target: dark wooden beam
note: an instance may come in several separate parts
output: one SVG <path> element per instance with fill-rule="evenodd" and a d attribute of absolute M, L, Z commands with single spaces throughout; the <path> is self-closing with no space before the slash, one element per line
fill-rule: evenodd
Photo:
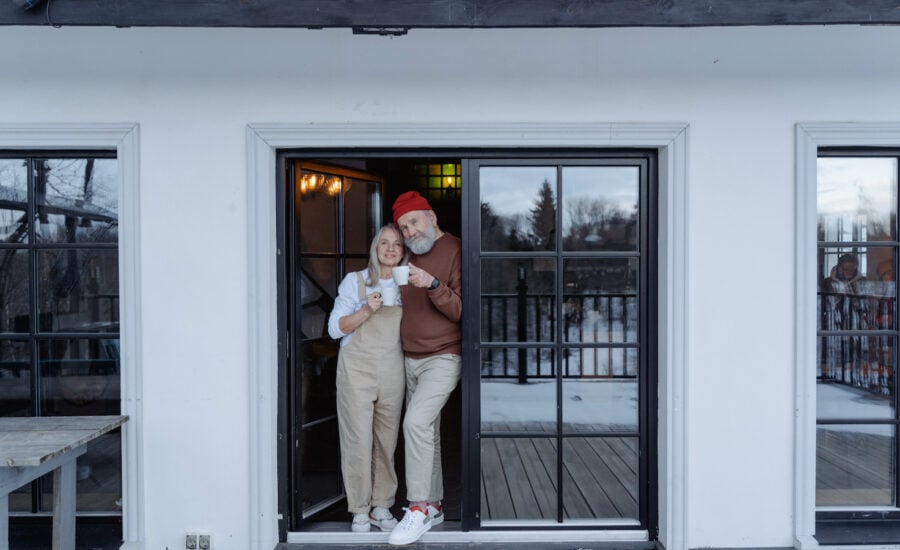
<path fill-rule="evenodd" d="M 900 24 L 900 0 L 150 0 L 0 0 L 0 25 L 46 25 L 50 23 L 66 26 L 277 27 L 339 27 L 378 32 L 399 32 L 411 28 L 543 27 L 642 27 L 755 25 Z M 38 4 L 28 10 L 21 6 L 33 2 Z"/>

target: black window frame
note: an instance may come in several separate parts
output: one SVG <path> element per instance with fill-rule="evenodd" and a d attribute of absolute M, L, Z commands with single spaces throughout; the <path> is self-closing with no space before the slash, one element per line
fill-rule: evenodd
<path fill-rule="evenodd" d="M 815 538 L 822 544 L 895 544 L 900 542 L 900 412 L 896 368 L 900 363 L 900 318 L 898 314 L 898 300 L 894 300 L 892 315 L 895 323 L 893 329 L 824 330 L 818 320 L 816 324 L 817 346 L 821 346 L 820 338 L 832 336 L 887 337 L 895 339 L 890 358 L 895 369 L 892 385 L 894 414 L 893 418 L 861 418 L 841 417 L 815 418 L 816 428 L 825 425 L 888 425 L 894 427 L 893 455 L 893 506 L 836 506 L 830 509 L 816 505 L 815 516 Z M 892 250 L 895 286 L 900 262 L 900 228 L 897 215 L 892 221 L 894 240 L 862 241 L 858 240 L 844 241 L 820 240 L 817 229 L 816 250 L 817 259 L 826 249 L 859 249 L 888 248 Z M 900 147 L 818 147 L 817 158 L 897 158 L 897 181 L 900 186 Z M 900 189 L 898 189 L 896 210 L 900 214 Z"/>
<path fill-rule="evenodd" d="M 57 340 L 71 340 L 76 339 L 90 341 L 121 340 L 121 324 L 114 330 L 85 332 L 68 330 L 48 331 L 41 329 L 39 288 L 36 282 L 40 277 L 38 252 L 51 250 L 74 251 L 102 250 L 114 252 L 118 260 L 121 242 L 118 236 L 115 242 L 98 242 L 90 241 L 63 243 L 57 242 L 43 242 L 35 237 L 34 225 L 38 212 L 34 163 L 41 160 L 118 159 L 116 149 L 0 149 L 0 160 L 22 160 L 26 162 L 28 235 L 27 242 L 21 243 L 0 242 L 0 250 L 27 250 L 29 279 L 28 289 L 29 317 L 28 332 L 0 332 L 0 338 L 8 341 L 29 342 L 29 368 L 31 379 L 29 416 L 44 416 L 42 405 L 42 371 L 40 347 L 42 343 Z M 45 510 L 53 505 L 43 496 L 47 491 L 44 485 L 51 482 L 52 475 L 48 474 L 31 483 L 31 513 L 17 513 L 12 516 L 18 523 L 48 520 L 51 513 Z M 89 523 L 97 524 L 104 534 L 111 529 L 121 534 L 122 510 L 80 511 L 76 508 L 79 520 L 89 518 Z M 117 323 L 122 323 L 118 305 L 114 309 Z M 120 414 L 122 404 L 117 400 L 118 410 L 107 414 Z M 121 373 L 121 360 L 116 358 L 116 370 Z M 115 299 L 116 305 L 121 301 L 120 286 Z M 121 437 L 121 428 L 110 433 Z M 116 272 L 120 282 L 121 278 L 117 259 Z M 120 462 L 122 450 L 120 440 Z"/>

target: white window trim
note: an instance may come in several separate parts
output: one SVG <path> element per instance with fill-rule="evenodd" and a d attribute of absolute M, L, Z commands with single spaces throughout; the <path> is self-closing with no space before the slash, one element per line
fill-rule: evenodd
<path fill-rule="evenodd" d="M 795 378 L 794 527 L 795 547 L 805 549 L 820 547 L 813 537 L 815 532 L 816 396 L 816 354 L 817 220 L 816 190 L 817 178 L 817 160 L 819 147 L 900 147 L 900 123 L 798 123 L 796 127 L 796 202 L 795 206 L 796 236 L 795 327 L 796 335 Z M 828 545 L 831 550 L 843 547 Z"/>
<path fill-rule="evenodd" d="M 248 284 L 250 428 L 253 440 L 249 441 L 251 548 L 269 550 L 278 543 L 277 490 L 277 384 L 276 191 L 276 151 L 289 148 L 420 147 L 508 147 L 512 148 L 619 147 L 655 148 L 660 152 L 659 293 L 659 471 L 660 539 L 668 550 L 687 549 L 687 518 L 686 469 L 687 455 L 686 410 L 687 304 L 688 206 L 687 179 L 687 123 L 474 124 L 371 124 L 252 124 L 247 127 L 248 182 Z"/>
<path fill-rule="evenodd" d="M 140 305 L 141 296 L 140 277 L 139 168 L 139 126 L 134 123 L 92 124 L 0 124 L 0 149 L 33 150 L 116 150 L 120 182 L 119 197 L 119 240 L 120 346 L 121 414 L 130 417 L 122 429 L 122 465 L 123 487 L 122 503 L 124 548 L 140 549 L 144 539 L 143 475 L 142 461 L 142 387 Z"/>

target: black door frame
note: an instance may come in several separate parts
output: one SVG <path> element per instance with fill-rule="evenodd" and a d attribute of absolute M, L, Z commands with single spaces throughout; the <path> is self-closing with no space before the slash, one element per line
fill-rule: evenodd
<path fill-rule="evenodd" d="M 291 495 L 297 482 L 292 472 L 291 433 L 293 419 L 289 406 L 291 389 L 287 383 L 289 339 L 285 329 L 292 290 L 286 276 L 288 266 L 287 251 L 286 194 L 288 162 L 299 159 L 315 160 L 345 158 L 460 158 L 463 163 L 463 178 L 469 178 L 468 166 L 471 159 L 553 159 L 558 162 L 573 159 L 639 157 L 648 159 L 648 193 L 639 213 L 647 223 L 641 239 L 650 239 L 646 244 L 648 268 L 641 271 L 647 298 L 646 323 L 641 324 L 647 335 L 643 363 L 655 365 L 658 357 L 657 297 L 658 257 L 658 150 L 651 148 L 510 148 L 488 149 L 456 148 L 400 148 L 283 149 L 276 153 L 276 211 L 278 347 L 277 431 L 279 539 L 285 541 L 287 532 L 296 529 Z M 647 392 L 646 406 L 641 408 L 641 430 L 648 430 L 641 442 L 641 524 L 648 529 L 651 541 L 658 538 L 658 441 L 657 404 L 658 368 L 647 368 L 646 383 L 640 391 Z M 473 524 L 474 515 L 470 513 L 472 485 L 478 495 L 477 462 L 471 462 L 473 454 L 478 452 L 477 437 L 477 395 L 468 390 L 477 371 L 468 372 L 463 367 L 462 422 L 465 437 L 462 442 L 462 480 L 466 485 L 462 499 L 462 531 L 482 528 Z M 463 280 L 477 275 L 478 250 L 472 251 L 473 224 L 477 224 L 477 196 L 463 181 L 461 206 Z M 463 363 L 477 351 L 478 323 L 463 323 Z M 478 311 L 476 294 L 470 293 L 462 298 L 464 310 Z M 560 526 L 559 529 L 576 529 L 584 526 Z M 480 505 L 476 499 L 474 510 Z"/>
<path fill-rule="evenodd" d="M 480 311 L 480 240 L 481 236 L 478 171 L 482 166 L 591 165 L 615 165 L 614 160 L 625 159 L 642 164 L 639 217 L 641 225 L 639 249 L 641 253 L 640 287 L 643 298 L 641 302 L 642 321 L 639 326 L 639 342 L 646 343 L 640 349 L 639 391 L 641 406 L 639 410 L 640 455 L 639 466 L 639 516 L 641 527 L 647 529 L 651 540 L 658 538 L 658 506 L 650 506 L 656 499 L 658 482 L 657 449 L 657 398 L 658 372 L 655 366 L 657 356 L 657 280 L 658 166 L 656 150 L 601 149 L 585 151 L 558 150 L 542 151 L 515 151 L 514 155 L 504 157 L 493 155 L 463 160 L 463 172 L 467 178 L 463 187 L 463 278 L 469 291 L 463 298 L 463 311 Z M 535 529 L 534 525 L 494 527 L 482 527 L 476 513 L 480 508 L 480 418 L 469 411 L 478 411 L 480 404 L 480 369 L 463 368 L 463 417 L 465 438 L 463 442 L 463 478 L 468 484 L 463 503 L 463 530 L 481 529 L 502 530 Z M 463 323 L 463 365 L 480 364 L 480 323 Z M 546 529 L 584 529 L 585 525 L 566 525 L 561 523 Z M 630 529 L 634 526 L 603 526 L 604 529 Z M 561 291 L 562 279 L 557 277 L 557 290 Z M 557 215 L 557 235 L 561 221 Z M 562 485 L 562 478 L 558 476 L 557 482 Z M 563 448 L 558 444 L 557 453 Z"/>

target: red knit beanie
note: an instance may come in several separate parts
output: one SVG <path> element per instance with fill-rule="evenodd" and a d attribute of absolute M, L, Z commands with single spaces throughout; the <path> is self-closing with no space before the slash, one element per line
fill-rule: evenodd
<path fill-rule="evenodd" d="M 416 191 L 408 191 L 398 196 L 393 205 L 393 220 L 395 224 L 398 223 L 398 219 L 405 214 L 412 211 L 428 211 L 432 209 L 426 199 Z"/>

